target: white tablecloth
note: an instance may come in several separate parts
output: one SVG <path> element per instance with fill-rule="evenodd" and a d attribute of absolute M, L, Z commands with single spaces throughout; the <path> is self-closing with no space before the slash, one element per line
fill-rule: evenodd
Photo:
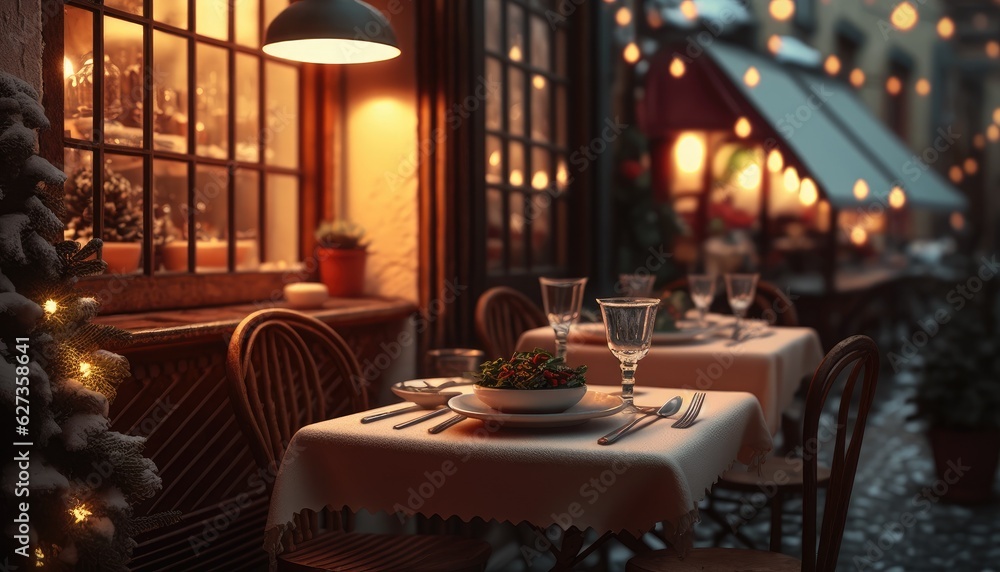
<path fill-rule="evenodd" d="M 818 334 L 812 328 L 792 328 L 770 327 L 757 337 L 735 344 L 726 337 L 714 337 L 702 342 L 674 345 L 653 345 L 649 353 L 639 363 L 636 375 L 636 387 L 666 387 L 726 391 L 742 391 L 754 394 L 760 402 L 770 431 L 775 434 L 780 427 L 781 412 L 791 404 L 803 378 L 811 377 L 824 355 Z M 604 343 L 594 343 L 570 331 L 568 361 L 572 365 L 587 364 L 587 383 L 613 384 L 621 380 L 620 364 Z M 516 345 L 520 352 L 539 347 L 554 351 L 554 333 L 550 327 L 527 330 Z"/>
<path fill-rule="evenodd" d="M 698 422 L 689 429 L 672 429 L 668 420 L 662 420 L 609 446 L 597 445 L 597 439 L 629 419 L 622 413 L 568 428 L 529 430 L 501 429 L 470 418 L 436 436 L 426 430 L 450 414 L 400 431 L 391 426 L 420 414 L 412 413 L 364 425 L 358 419 L 370 412 L 338 418 L 304 427 L 294 435 L 274 485 L 266 529 L 265 548 L 273 554 L 281 551 L 280 538 L 298 512 L 327 506 L 410 515 L 473 518 L 548 526 L 641 534 L 663 520 L 677 543 L 684 545 L 697 514 L 696 506 L 720 475 L 736 461 L 753 466 L 772 446 L 758 401 L 749 393 L 709 392 Z M 648 387 L 638 389 L 636 402 L 641 405 L 659 405 L 675 395 L 684 395 L 686 408 L 692 392 Z M 614 392 L 617 387 L 591 387 L 595 391 Z M 399 404 L 375 410 L 398 408 Z"/>

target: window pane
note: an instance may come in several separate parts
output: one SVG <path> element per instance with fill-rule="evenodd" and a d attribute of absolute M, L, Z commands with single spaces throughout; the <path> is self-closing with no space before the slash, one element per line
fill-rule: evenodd
<path fill-rule="evenodd" d="M 518 187 L 524 186 L 526 181 L 524 150 L 521 144 L 512 142 L 510 145 L 508 169 L 509 169 L 508 182 L 511 186 Z"/>
<path fill-rule="evenodd" d="M 497 189 L 488 189 L 486 197 L 487 201 L 486 208 L 487 231 L 486 238 L 486 267 L 488 272 L 494 272 L 503 270 L 503 229 L 504 217 L 503 192 Z"/>
<path fill-rule="evenodd" d="M 264 0 L 264 20 L 265 24 L 270 22 L 285 8 L 290 4 L 290 0 Z"/>
<path fill-rule="evenodd" d="M 299 193 L 297 177 L 286 175 L 268 175 L 267 181 L 265 213 L 266 227 L 265 260 L 270 268 L 284 268 L 299 263 Z"/>
<path fill-rule="evenodd" d="M 548 71 L 550 68 L 550 44 L 551 38 L 549 25 L 540 15 L 533 14 L 530 21 L 531 39 L 531 48 L 530 61 L 532 66 L 541 69 Z"/>
<path fill-rule="evenodd" d="M 524 41 L 524 13 L 522 8 L 518 5 L 512 2 L 506 2 L 507 14 L 507 53 L 509 58 L 515 62 L 519 62 L 523 60 Z"/>
<path fill-rule="evenodd" d="M 493 184 L 501 184 L 503 181 L 502 168 L 503 170 L 503 157 L 502 144 L 499 138 L 493 137 L 487 137 L 486 142 L 486 182 Z"/>
<path fill-rule="evenodd" d="M 142 186 L 144 158 L 123 155 L 107 154 L 105 163 L 103 189 L 103 229 L 102 238 L 105 242 L 102 257 L 108 264 L 107 272 L 120 274 L 137 272 L 140 268 L 143 232 L 143 190 Z"/>
<path fill-rule="evenodd" d="M 228 67 L 227 50 L 198 42 L 196 51 L 197 59 L 196 96 L 197 106 L 195 118 L 196 122 L 197 142 L 196 151 L 198 155 L 216 158 L 226 158 L 228 151 Z"/>
<path fill-rule="evenodd" d="M 227 270 L 228 262 L 228 173 L 225 167 L 198 165 L 196 172 L 195 191 L 195 232 L 197 241 L 196 248 L 196 267 L 198 272 L 223 272 Z"/>
<path fill-rule="evenodd" d="M 266 96 L 267 120 L 265 140 L 267 145 L 265 155 L 268 164 L 294 168 L 298 166 L 298 139 L 298 69 L 292 66 L 267 61 L 265 73 L 267 89 Z"/>
<path fill-rule="evenodd" d="M 188 3 L 185 1 L 173 1 L 153 0 L 152 5 L 153 18 L 157 21 L 184 29 L 188 29 Z"/>
<path fill-rule="evenodd" d="M 259 91 L 260 87 L 259 58 L 246 54 L 238 53 L 236 57 L 235 87 L 236 91 L 235 129 L 236 137 L 236 160 L 247 162 L 259 162 L 260 129 L 259 122 Z"/>
<path fill-rule="evenodd" d="M 525 218 L 525 203 L 524 194 L 520 192 L 510 192 L 508 197 L 509 203 L 509 238 L 510 270 L 526 269 L 525 233 L 526 229 Z"/>
<path fill-rule="evenodd" d="M 235 41 L 240 44 L 254 48 L 260 47 L 259 22 L 259 17 L 260 11 L 259 0 L 238 0 L 234 3 L 235 15 Z"/>
<path fill-rule="evenodd" d="M 508 130 L 511 134 L 518 135 L 524 135 L 524 74 L 521 70 L 511 66 L 508 70 L 508 100 L 509 104 L 508 115 Z"/>
<path fill-rule="evenodd" d="M 124 11 L 136 15 L 143 16 L 143 0 L 105 0 L 104 5 L 108 7 Z"/>
<path fill-rule="evenodd" d="M 188 271 L 188 166 L 184 162 L 155 159 L 153 163 L 154 264 L 156 271 L 183 272 Z"/>
<path fill-rule="evenodd" d="M 65 133 L 72 138 L 91 140 L 93 133 L 93 75 L 92 71 L 93 61 L 93 13 L 83 9 L 67 6 L 64 13 L 64 31 L 65 35 L 64 48 L 64 72 L 65 84 L 64 117 Z"/>
<path fill-rule="evenodd" d="M 64 186 L 66 208 L 64 240 L 77 240 L 83 244 L 93 236 L 93 209 L 94 199 L 93 194 L 92 173 L 93 154 L 89 151 L 70 148 L 66 148 L 64 152 L 64 171 L 68 177 Z"/>
<path fill-rule="evenodd" d="M 560 29 L 555 34 L 555 70 L 558 75 L 563 77 L 567 77 L 567 48 L 566 44 L 567 40 L 565 31 Z"/>
<path fill-rule="evenodd" d="M 134 147 L 141 147 L 143 142 L 142 124 L 143 74 L 142 68 L 143 30 L 141 25 L 106 16 L 104 24 L 104 95 L 104 142 Z"/>
<path fill-rule="evenodd" d="M 199 34 L 222 40 L 228 40 L 228 19 L 230 2 L 219 0 L 201 0 L 196 2 L 196 32 Z M 242 2 L 246 0 L 238 0 Z"/>
<path fill-rule="evenodd" d="M 531 98 L 531 139 L 541 141 L 551 141 L 551 135 L 550 116 L 551 116 L 549 83 L 545 77 L 541 75 L 534 75 L 532 79 Z M 556 113 L 562 113 L 561 109 Z"/>
<path fill-rule="evenodd" d="M 497 53 L 501 53 L 502 49 L 500 37 L 500 26 L 494 24 L 501 21 L 501 0 L 486 0 L 485 5 L 485 46 L 487 50 Z"/>
<path fill-rule="evenodd" d="M 153 31 L 153 78 L 154 92 L 153 149 L 181 153 L 188 153 L 188 97 L 187 40 L 183 37 L 159 31 Z"/>
<path fill-rule="evenodd" d="M 532 198 L 529 214 L 531 222 L 531 243 L 533 267 L 549 266 L 552 262 L 552 250 L 551 207 L 554 199 L 550 193 L 536 193 Z"/>
<path fill-rule="evenodd" d="M 503 89 L 490 89 L 486 95 L 486 129 L 501 130 L 502 126 Z M 489 86 L 501 86 L 502 74 L 502 67 L 500 61 L 494 58 L 486 57 L 486 84 Z"/>
<path fill-rule="evenodd" d="M 253 170 L 239 169 L 235 174 L 234 214 L 237 243 L 236 248 L 236 270 L 243 270 L 252 269 L 259 266 L 258 242 L 260 218 L 259 214 L 260 174 Z"/>

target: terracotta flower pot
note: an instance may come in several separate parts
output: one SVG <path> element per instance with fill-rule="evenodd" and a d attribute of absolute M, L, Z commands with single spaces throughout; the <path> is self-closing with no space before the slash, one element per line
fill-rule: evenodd
<path fill-rule="evenodd" d="M 336 249 L 319 247 L 317 250 L 320 278 L 327 288 L 331 297 L 353 297 L 360 296 L 364 290 L 365 270 L 367 251 L 363 249 Z"/>
<path fill-rule="evenodd" d="M 211 241 L 199 240 L 196 244 L 196 264 L 198 269 L 204 271 L 225 271 L 228 266 L 228 243 L 224 241 Z M 176 241 L 165 244 L 161 249 L 161 254 L 164 267 L 167 271 L 188 271 L 188 241 Z M 237 240 L 236 251 L 236 269 L 243 267 L 249 260 L 255 246 L 254 240 Z"/>
<path fill-rule="evenodd" d="M 1000 458 L 1000 430 L 969 430 L 963 431 L 933 427 L 928 430 L 928 436 L 934 457 L 937 475 L 947 486 L 947 491 L 942 495 L 942 499 L 961 504 L 979 504 L 992 499 L 994 479 Z"/>
<path fill-rule="evenodd" d="M 111 274 L 127 274 L 137 272 L 141 259 L 142 247 L 141 243 L 111 242 L 104 242 L 101 253 L 102 259 L 107 263 L 106 273 Z"/>

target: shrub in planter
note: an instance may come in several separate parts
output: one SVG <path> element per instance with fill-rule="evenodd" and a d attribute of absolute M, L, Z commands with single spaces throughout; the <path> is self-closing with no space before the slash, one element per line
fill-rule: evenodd
<path fill-rule="evenodd" d="M 323 221 L 317 228 L 315 236 L 318 243 L 317 256 L 321 280 L 326 286 L 331 297 L 350 297 L 362 295 L 364 287 L 365 269 L 367 254 L 367 244 L 364 240 L 364 230 L 358 225 L 345 221 Z"/>

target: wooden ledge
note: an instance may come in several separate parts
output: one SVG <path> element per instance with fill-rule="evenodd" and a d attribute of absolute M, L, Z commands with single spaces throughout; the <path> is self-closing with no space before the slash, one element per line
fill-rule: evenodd
<path fill-rule="evenodd" d="M 176 310 L 160 310 L 147 312 L 98 316 L 92 323 L 117 327 L 133 334 L 133 341 L 129 348 L 145 350 L 150 347 L 204 342 L 218 340 L 227 342 L 234 329 L 248 315 L 263 308 L 288 308 L 287 303 L 280 301 L 265 305 L 259 304 L 244 304 Z M 398 299 L 368 298 L 332 298 L 320 309 L 299 310 L 332 326 L 350 326 L 397 321 L 407 318 L 418 309 L 414 303 Z"/>

